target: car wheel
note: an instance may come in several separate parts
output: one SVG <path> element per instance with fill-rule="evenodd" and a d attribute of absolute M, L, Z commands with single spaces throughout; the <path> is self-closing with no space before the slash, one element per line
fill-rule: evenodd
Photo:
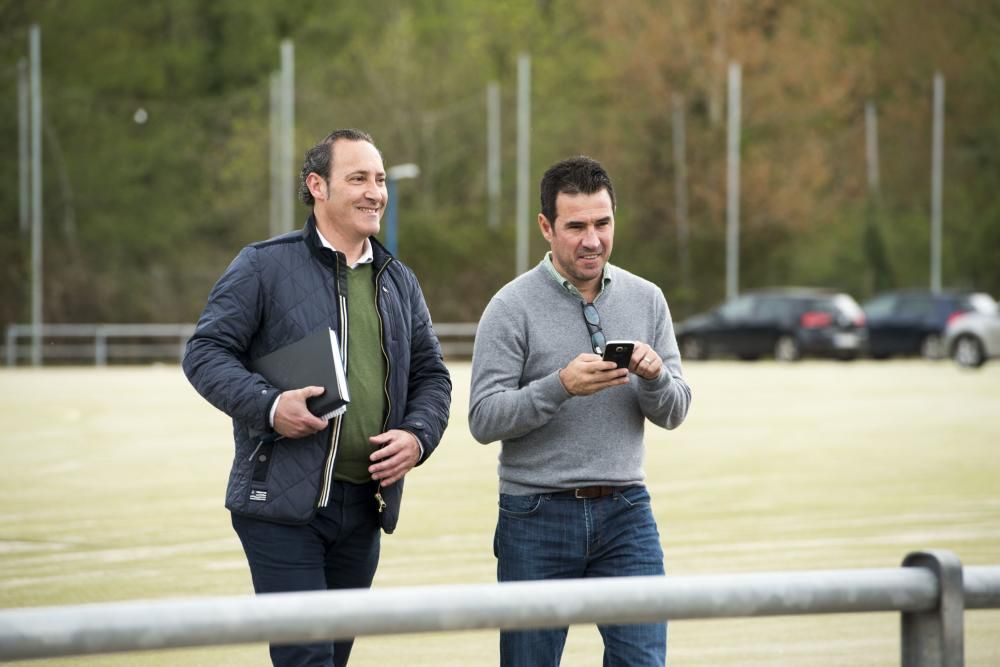
<path fill-rule="evenodd" d="M 923 340 L 921 344 L 921 354 L 925 359 L 934 360 L 940 359 L 944 357 L 943 342 L 940 336 L 936 334 L 928 334 Z"/>
<path fill-rule="evenodd" d="M 972 368 L 977 368 L 981 366 L 985 363 L 985 352 L 982 344 L 975 336 L 969 335 L 963 335 L 958 338 L 953 347 L 953 358 L 957 364 L 963 367 Z"/>
<path fill-rule="evenodd" d="M 701 339 L 693 336 L 689 336 L 683 338 L 680 342 L 680 349 L 682 358 L 692 360 L 703 360 L 708 358 L 708 351 L 706 346 Z"/>
<path fill-rule="evenodd" d="M 801 348 L 794 336 L 788 335 L 781 335 L 778 339 L 775 345 L 774 352 L 775 357 L 778 361 L 787 362 L 798 361 L 801 357 Z"/>

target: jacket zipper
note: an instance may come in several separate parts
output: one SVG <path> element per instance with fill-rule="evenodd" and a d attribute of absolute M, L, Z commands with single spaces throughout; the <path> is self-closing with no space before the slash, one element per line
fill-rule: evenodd
<path fill-rule="evenodd" d="M 386 373 L 383 387 L 386 400 L 386 411 L 383 425 L 382 432 L 386 431 L 391 411 L 391 399 L 389 389 L 389 380 L 391 372 L 391 363 L 384 346 L 384 324 L 381 312 L 379 306 L 379 297 L 381 286 L 380 280 L 382 274 L 392 260 L 391 257 L 381 268 L 375 278 L 375 308 L 379 323 L 379 336 L 380 348 L 386 363 Z M 386 504 L 381 493 L 382 486 L 381 482 L 379 482 L 375 498 L 378 504 L 378 512 L 381 513 L 385 510 Z"/>
<path fill-rule="evenodd" d="M 325 507 L 329 501 L 336 455 L 339 443 L 343 413 L 334 418 L 334 422 L 331 431 L 328 456 L 325 464 L 322 485 L 317 507 Z M 347 329 L 347 304 L 346 297 L 338 290 L 340 329 L 338 337 L 343 366 L 346 374 L 348 361 L 347 352 L 347 336 L 343 334 Z M 338 282 L 339 280 L 339 261 L 338 263 Z"/>

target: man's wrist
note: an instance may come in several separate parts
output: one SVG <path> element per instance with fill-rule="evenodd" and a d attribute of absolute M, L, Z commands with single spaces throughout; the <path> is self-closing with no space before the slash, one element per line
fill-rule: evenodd
<path fill-rule="evenodd" d="M 273 402 L 269 413 L 268 422 L 271 428 L 274 428 L 274 421 L 277 409 L 278 404 L 281 399 L 281 394 L 279 393 Z"/>
<path fill-rule="evenodd" d="M 567 370 L 564 368 L 560 368 L 557 374 L 560 383 L 565 392 L 570 396 L 575 396 L 576 394 L 570 390 L 563 378 L 563 371 Z"/>
<path fill-rule="evenodd" d="M 404 428 L 399 429 L 408 434 L 413 438 L 417 445 L 418 449 L 418 462 L 423 460 L 424 456 L 424 446 L 420 438 L 416 433 L 411 430 Z"/>

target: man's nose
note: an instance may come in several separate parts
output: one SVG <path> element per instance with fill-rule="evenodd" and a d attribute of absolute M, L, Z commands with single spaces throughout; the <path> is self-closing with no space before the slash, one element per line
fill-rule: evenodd
<path fill-rule="evenodd" d="M 598 247 L 600 244 L 600 239 L 595 227 L 588 227 L 584 234 L 583 243 L 586 247 L 591 248 Z"/>

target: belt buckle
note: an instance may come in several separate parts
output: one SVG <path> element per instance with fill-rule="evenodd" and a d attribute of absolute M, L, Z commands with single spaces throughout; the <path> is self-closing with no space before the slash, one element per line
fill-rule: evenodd
<path fill-rule="evenodd" d="M 585 488 L 574 488 L 574 499 L 586 499 L 589 497 L 586 495 L 581 495 L 581 492 L 587 493 Z"/>

